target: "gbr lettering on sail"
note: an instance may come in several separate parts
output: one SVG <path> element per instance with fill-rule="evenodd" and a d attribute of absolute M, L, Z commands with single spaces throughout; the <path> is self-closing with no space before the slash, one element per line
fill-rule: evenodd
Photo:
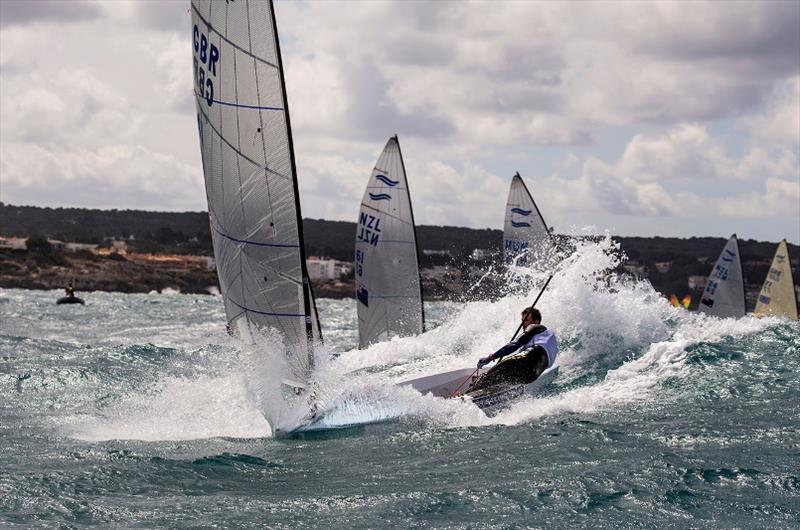
<path fill-rule="evenodd" d="M 217 77 L 217 68 L 220 61 L 220 56 L 219 49 L 212 43 L 209 40 L 205 33 L 201 32 L 196 24 L 193 27 L 193 61 L 195 82 L 196 84 L 195 91 L 199 96 L 204 98 L 209 107 L 213 105 L 214 99 L 214 82 Z"/>

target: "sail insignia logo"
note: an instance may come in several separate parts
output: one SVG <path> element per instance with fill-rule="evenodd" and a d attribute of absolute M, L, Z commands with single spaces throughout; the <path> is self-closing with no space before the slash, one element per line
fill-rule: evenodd
<path fill-rule="evenodd" d="M 213 105 L 214 99 L 214 84 L 212 78 L 217 78 L 217 65 L 220 61 L 219 49 L 212 43 L 210 43 L 205 33 L 201 33 L 196 23 L 193 27 L 193 48 L 194 54 L 193 58 L 194 74 L 196 86 L 196 92 L 199 96 L 204 97 L 209 107 Z"/>
<path fill-rule="evenodd" d="M 371 199 L 376 201 L 387 200 L 387 201 L 391 199 L 390 195 L 385 193 L 379 194 L 377 194 L 370 192 L 368 194 L 370 198 Z"/>
<path fill-rule="evenodd" d="M 529 216 L 532 212 L 532 210 L 526 210 L 516 207 L 511 209 L 511 212 L 514 213 L 524 216 Z"/>
<path fill-rule="evenodd" d="M 786 257 L 785 255 L 780 255 L 776 254 L 775 258 L 778 263 L 782 263 L 785 261 Z"/>
<path fill-rule="evenodd" d="M 380 223 L 380 218 L 366 213 L 362 211 L 359 216 L 359 223 L 357 237 L 357 241 L 363 241 L 363 242 L 376 247 L 379 241 L 381 232 Z"/>
<path fill-rule="evenodd" d="M 529 223 L 525 222 L 519 222 L 512 220 L 511 221 L 512 226 L 516 228 L 528 227 L 532 226 Z"/>
<path fill-rule="evenodd" d="M 356 296 L 357 300 L 363 304 L 368 308 L 369 302 L 368 290 L 361 284 L 357 284 L 356 289 Z"/>
<path fill-rule="evenodd" d="M 397 181 L 392 180 L 387 176 L 382 174 L 378 174 L 374 176 L 378 180 L 391 187 L 395 187 L 399 184 L 399 180 Z"/>
<path fill-rule="evenodd" d="M 728 262 L 732 262 L 734 257 L 737 255 L 732 251 L 726 248 L 722 257 L 722 261 Z"/>

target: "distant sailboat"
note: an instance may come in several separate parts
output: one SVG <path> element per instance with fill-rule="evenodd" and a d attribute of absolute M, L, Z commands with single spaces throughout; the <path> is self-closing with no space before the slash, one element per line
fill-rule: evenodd
<path fill-rule="evenodd" d="M 671 294 L 669 298 L 670 303 L 674 307 L 682 307 L 688 309 L 691 303 L 691 295 L 686 295 L 679 301 L 675 294 Z"/>
<path fill-rule="evenodd" d="M 786 316 L 796 320 L 798 319 L 797 301 L 786 239 L 783 239 L 779 244 L 766 278 L 761 290 L 755 307 L 754 314 L 761 315 Z"/>
<path fill-rule="evenodd" d="M 745 297 L 741 261 L 736 234 L 733 234 L 727 242 L 708 278 L 707 282 L 698 307 L 699 311 L 718 317 L 740 317 L 745 315 Z"/>
<path fill-rule="evenodd" d="M 505 215 L 503 242 L 503 254 L 505 263 L 523 266 L 545 260 L 552 255 L 553 246 L 553 238 L 538 208 L 520 175 L 516 173 L 512 179 L 509 191 Z"/>
<path fill-rule="evenodd" d="M 297 178 L 283 69 L 272 2 L 234 2 L 191 0 L 193 58 L 196 108 L 214 252 L 229 329 L 247 339 L 256 331 L 270 328 L 280 333 L 289 349 L 291 375 L 300 382 L 306 381 L 314 364 L 313 343 L 322 337 L 306 265 Z"/>
<path fill-rule="evenodd" d="M 393 336 L 408 336 L 421 333 L 424 329 L 424 315 L 414 219 L 404 164 L 398 140 L 395 135 L 387 143 L 369 179 L 359 210 L 355 246 L 356 291 L 360 349 Z"/>

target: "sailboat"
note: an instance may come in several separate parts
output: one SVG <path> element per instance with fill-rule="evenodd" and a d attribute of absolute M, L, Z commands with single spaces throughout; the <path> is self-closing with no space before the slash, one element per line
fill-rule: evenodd
<path fill-rule="evenodd" d="M 415 224 L 406 174 L 397 135 L 389 139 L 370 176 L 359 209 L 355 246 L 355 270 L 359 339 L 360 349 L 393 336 L 410 336 L 424 332 L 424 315 Z"/>
<path fill-rule="evenodd" d="M 755 315 L 787 316 L 793 319 L 798 320 L 797 300 L 788 251 L 787 243 L 784 238 L 778 246 L 766 278 L 758 297 L 754 312 Z"/>
<path fill-rule="evenodd" d="M 709 276 L 698 307 L 699 311 L 718 317 L 740 317 L 745 315 L 745 299 L 742 269 L 737 237 L 734 233 L 727 242 L 713 268 Z"/>
<path fill-rule="evenodd" d="M 517 171 L 512 179 L 510 187 L 506 206 L 503 239 L 503 257 L 505 263 L 522 266 L 529 266 L 546 261 L 551 254 L 554 246 L 552 236 L 542 215 L 523 180 Z"/>
<path fill-rule="evenodd" d="M 298 392 L 302 391 L 314 365 L 314 346 L 322 337 L 306 263 L 296 168 L 283 68 L 272 2 L 214 1 L 192 0 L 191 7 L 195 102 L 213 246 L 229 332 L 251 341 L 256 333 L 277 333 L 287 352 L 290 375 L 289 384 Z"/>

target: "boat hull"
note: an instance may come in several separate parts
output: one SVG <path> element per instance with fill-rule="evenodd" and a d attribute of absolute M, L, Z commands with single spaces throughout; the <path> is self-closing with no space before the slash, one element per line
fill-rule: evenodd
<path fill-rule="evenodd" d="M 65 296 L 58 299 L 56 303 L 59 305 L 66 304 L 79 304 L 83 305 L 85 304 L 84 300 L 78 297 L 72 296 Z"/>
<path fill-rule="evenodd" d="M 559 368 L 557 364 L 546 369 L 537 379 L 532 382 L 527 384 L 513 385 L 501 388 L 490 388 L 485 391 L 480 391 L 473 394 L 469 393 L 465 394 L 461 399 L 469 399 L 477 406 L 488 413 L 495 412 L 507 405 L 514 400 L 523 397 L 532 397 L 541 394 L 544 389 L 556 378 Z"/>

